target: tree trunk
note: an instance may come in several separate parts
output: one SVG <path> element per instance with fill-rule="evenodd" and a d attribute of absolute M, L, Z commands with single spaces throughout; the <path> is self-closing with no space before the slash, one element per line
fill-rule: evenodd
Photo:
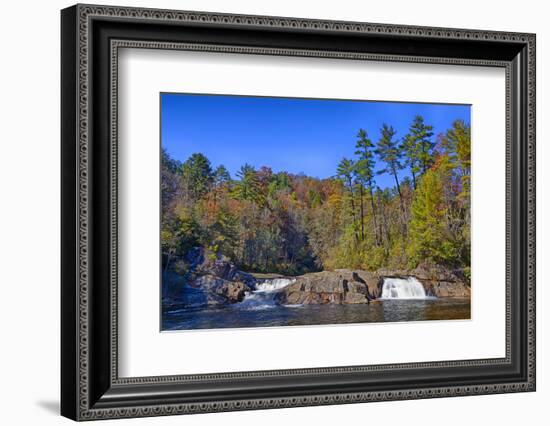
<path fill-rule="evenodd" d="M 376 244 L 376 245 L 380 245 L 380 241 L 378 233 L 378 229 L 376 212 L 373 194 L 372 191 L 372 186 L 369 186 L 369 192 L 371 201 L 371 205 L 373 217 L 373 225 Z"/>
<path fill-rule="evenodd" d="M 363 195 L 363 186 L 364 185 L 360 184 L 360 207 L 361 227 L 361 241 L 364 241 L 364 214 Z"/>
<path fill-rule="evenodd" d="M 386 251 L 388 251 L 388 247 L 390 246 L 391 242 L 390 234 L 389 233 L 389 229 L 387 221 L 384 203 L 380 196 L 379 195 L 378 199 L 381 210 L 381 212 L 382 218 L 380 228 L 381 226 L 381 230 L 380 234 L 382 238 L 382 227 L 384 232 L 386 243 Z"/>
<path fill-rule="evenodd" d="M 413 169 L 411 169 L 413 183 L 413 187 L 416 191 L 416 178 L 415 173 Z"/>
<path fill-rule="evenodd" d="M 405 211 L 402 194 L 399 182 L 396 171 L 394 169 L 393 172 L 399 196 L 401 212 L 402 212 L 401 217 L 401 221 L 402 231 L 405 236 L 407 233 L 407 227 L 405 217 Z"/>
<path fill-rule="evenodd" d="M 426 160 L 426 152 L 424 144 L 421 144 L 423 156 L 422 164 L 423 168 L 423 173 L 427 173 L 426 172 L 428 168 L 428 163 Z"/>
<path fill-rule="evenodd" d="M 356 220 L 356 211 L 354 198 L 353 187 L 351 177 L 349 180 L 350 200 L 352 211 L 352 217 L 354 226 L 355 228 Z M 355 238 L 357 243 L 359 240 L 359 238 L 356 231 L 354 229 Z"/>
<path fill-rule="evenodd" d="M 393 170 L 393 175 L 395 180 L 396 186 L 398 193 L 399 196 L 401 209 L 404 214 L 404 209 L 402 193 L 401 190 L 400 185 L 396 171 L 397 170 Z"/>

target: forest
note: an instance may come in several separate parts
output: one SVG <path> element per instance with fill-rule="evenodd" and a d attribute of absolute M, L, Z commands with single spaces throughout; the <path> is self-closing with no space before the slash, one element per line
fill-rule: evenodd
<path fill-rule="evenodd" d="M 356 138 L 349 141 L 355 148 L 354 157 L 340 159 L 332 177 L 324 179 L 281 171 L 275 172 L 266 164 L 258 168 L 245 163 L 233 177 L 222 164 L 213 165 L 205 155 L 195 152 L 183 162 L 173 159 L 163 148 L 161 163 L 161 244 L 163 269 L 183 273 L 187 270 L 186 253 L 193 247 L 203 247 L 213 254 L 226 256 L 244 271 L 296 275 L 314 271 L 347 268 L 374 270 L 381 268 L 413 268 L 423 261 L 461 268 L 469 275 L 470 258 L 470 125 L 462 120 L 455 120 L 450 128 L 436 135 L 422 116 L 417 115 L 411 123 L 407 134 L 399 136 L 391 125 L 383 124 L 376 136 L 358 128 Z M 377 178 L 383 174 L 391 177 L 392 186 L 383 188 L 377 186 Z"/>

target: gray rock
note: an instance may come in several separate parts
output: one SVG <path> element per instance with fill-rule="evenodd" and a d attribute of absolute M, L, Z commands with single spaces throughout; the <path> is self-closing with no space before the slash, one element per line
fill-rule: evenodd
<path fill-rule="evenodd" d="M 244 283 L 239 281 L 229 281 L 214 275 L 209 274 L 200 276 L 193 281 L 191 286 L 196 289 L 202 291 L 206 297 L 208 305 L 220 305 L 239 302 L 243 300 L 246 292 L 252 291 L 252 288 Z"/>
<path fill-rule="evenodd" d="M 359 275 L 354 276 L 352 271 L 342 270 L 336 271 L 324 271 L 316 273 L 311 273 L 296 277 L 296 281 L 283 289 L 279 296 L 279 302 L 285 304 L 349 304 L 368 303 L 371 298 L 366 278 L 368 273 L 358 281 Z"/>
<path fill-rule="evenodd" d="M 278 296 L 278 301 L 283 304 L 364 304 L 374 301 L 381 296 L 384 278 L 406 278 L 412 276 L 416 277 L 423 285 L 428 295 L 439 297 L 470 297 L 470 287 L 461 274 L 439 265 L 423 264 L 413 270 L 382 269 L 374 272 L 360 270 L 338 269 L 334 271 L 326 271 L 305 274 L 297 277 L 294 283 L 284 288 Z"/>

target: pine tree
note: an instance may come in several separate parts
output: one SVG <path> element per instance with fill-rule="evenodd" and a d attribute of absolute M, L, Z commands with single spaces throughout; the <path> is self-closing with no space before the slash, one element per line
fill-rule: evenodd
<path fill-rule="evenodd" d="M 224 165 L 219 165 L 214 171 L 213 177 L 214 181 L 214 186 L 219 187 L 225 184 L 227 184 L 231 181 L 231 177 L 230 174 Z"/>
<path fill-rule="evenodd" d="M 384 123 L 381 129 L 381 136 L 378 142 L 376 151 L 381 161 L 385 163 L 386 167 L 378 172 L 378 174 L 387 173 L 391 174 L 394 179 L 397 192 L 399 196 L 401 209 L 404 212 L 403 198 L 398 177 L 398 171 L 403 168 L 401 161 L 403 154 L 397 142 L 394 138 L 396 132 L 393 127 Z"/>
<path fill-rule="evenodd" d="M 344 186 L 349 192 L 350 203 L 353 221 L 353 229 L 357 221 L 356 216 L 356 212 L 354 190 L 354 177 L 355 163 L 351 159 L 343 158 L 340 162 L 337 168 L 337 175 L 339 179 L 343 182 Z M 358 241 L 358 235 L 354 230 L 355 238 Z"/>
<path fill-rule="evenodd" d="M 375 161 L 374 156 L 374 144 L 371 139 L 369 139 L 366 130 L 360 129 L 357 135 L 356 149 L 355 154 L 359 156 L 359 158 L 355 165 L 355 172 L 357 181 L 359 182 L 361 199 L 361 226 L 362 238 L 364 241 L 363 217 L 364 219 L 363 206 L 363 188 L 365 185 L 370 196 L 373 219 L 373 229 L 376 243 L 379 243 L 377 228 L 377 220 L 373 194 Z"/>
<path fill-rule="evenodd" d="M 414 144 L 417 153 L 416 154 L 417 162 L 423 173 L 432 165 L 434 160 L 432 150 L 433 152 L 434 143 L 431 139 L 433 135 L 433 126 L 425 124 L 423 116 L 416 115 L 410 128 L 410 134 Z"/>
<path fill-rule="evenodd" d="M 417 177 L 421 170 L 418 159 L 417 150 L 416 144 L 414 139 L 411 134 L 407 134 L 403 139 L 400 147 L 403 152 L 405 156 L 404 166 L 409 167 L 411 172 L 413 185 L 414 189 L 416 189 L 417 183 Z"/>
<path fill-rule="evenodd" d="M 182 168 L 182 176 L 186 184 L 186 188 L 188 192 L 195 200 L 199 199 L 208 192 L 213 182 L 213 174 L 210 162 L 207 157 L 199 153 L 195 153 L 190 156 L 188 160 L 183 163 Z"/>
<path fill-rule="evenodd" d="M 237 183 L 236 187 L 236 191 L 238 198 L 258 203 L 261 203 L 262 199 L 262 195 L 260 191 L 260 184 L 256 170 L 249 163 L 244 164 L 237 173 L 237 177 L 240 179 Z"/>

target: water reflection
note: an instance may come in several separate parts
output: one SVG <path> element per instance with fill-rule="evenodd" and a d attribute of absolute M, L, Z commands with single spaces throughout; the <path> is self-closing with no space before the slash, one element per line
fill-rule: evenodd
<path fill-rule="evenodd" d="M 163 309 L 163 330 L 182 330 L 282 326 L 385 322 L 463 319 L 470 319 L 470 299 L 429 299 L 427 300 L 386 300 L 368 305 L 339 305 L 271 306 L 260 309 L 243 309 L 234 305 L 225 308 L 211 309 L 199 309 L 179 308 Z"/>

